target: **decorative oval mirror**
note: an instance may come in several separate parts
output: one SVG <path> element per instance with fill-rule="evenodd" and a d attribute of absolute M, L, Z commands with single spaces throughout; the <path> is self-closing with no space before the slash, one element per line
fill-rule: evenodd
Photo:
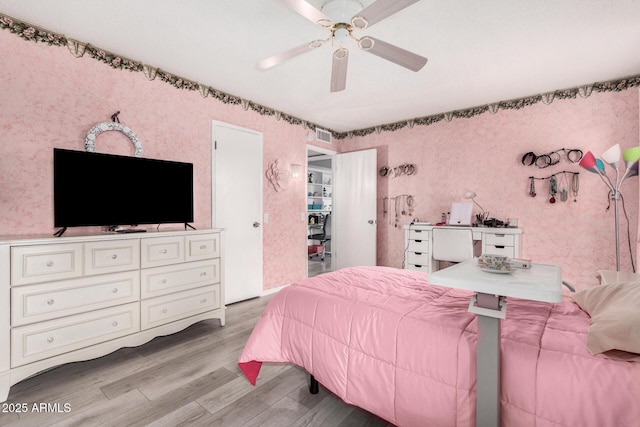
<path fill-rule="evenodd" d="M 118 122 L 102 122 L 96 124 L 89 130 L 85 139 L 85 150 L 89 152 L 95 152 L 95 141 L 98 135 L 106 131 L 119 131 L 128 137 L 131 141 L 135 148 L 134 157 L 142 157 L 143 150 L 141 141 L 137 135 L 128 127 Z"/>

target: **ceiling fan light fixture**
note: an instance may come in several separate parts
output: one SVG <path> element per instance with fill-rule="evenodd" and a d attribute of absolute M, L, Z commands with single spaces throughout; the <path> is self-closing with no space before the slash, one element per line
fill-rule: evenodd
<path fill-rule="evenodd" d="M 344 42 L 350 37 L 351 33 L 351 29 L 344 24 L 336 24 L 335 28 L 332 32 L 333 43 L 343 47 Z"/>
<path fill-rule="evenodd" d="M 323 46 L 324 42 L 323 40 L 313 40 L 309 45 L 309 47 L 313 49 L 318 48 Z"/>

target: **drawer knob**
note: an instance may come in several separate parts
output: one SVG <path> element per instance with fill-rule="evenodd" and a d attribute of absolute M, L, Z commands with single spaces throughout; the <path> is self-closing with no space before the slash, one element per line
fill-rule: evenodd
<path fill-rule="evenodd" d="M 54 264 L 54 262 L 52 261 L 48 261 L 46 264 L 47 267 L 52 267 Z"/>
<path fill-rule="evenodd" d="M 117 292 L 118 294 L 118 288 L 113 288 L 112 291 L 112 293 L 116 294 Z"/>
<path fill-rule="evenodd" d="M 166 314 L 168 311 L 165 307 L 162 311 L 163 314 Z"/>
<path fill-rule="evenodd" d="M 47 302 L 48 305 L 53 305 L 55 301 L 53 300 L 55 299 L 48 299 Z"/>
<path fill-rule="evenodd" d="M 166 278 L 161 281 L 162 284 L 166 284 L 167 283 L 167 279 Z"/>
<path fill-rule="evenodd" d="M 205 298 L 201 300 L 202 305 L 203 304 L 206 304 L 207 303 L 207 299 Z"/>
<path fill-rule="evenodd" d="M 114 260 L 117 259 L 117 254 L 113 254 L 111 258 Z"/>
<path fill-rule="evenodd" d="M 201 276 L 203 277 L 207 275 L 207 273 L 205 272 L 201 272 L 200 275 Z"/>
<path fill-rule="evenodd" d="M 52 343 L 54 342 L 54 338 L 52 337 L 48 337 L 47 339 L 47 343 L 51 344 Z"/>
<path fill-rule="evenodd" d="M 161 254 L 165 254 L 168 252 L 166 251 L 168 250 L 164 249 L 160 251 Z"/>
<path fill-rule="evenodd" d="M 113 321 L 112 324 L 113 327 L 117 327 L 118 326 L 118 322 L 117 321 Z"/>
<path fill-rule="evenodd" d="M 208 247 L 205 245 L 201 245 L 200 248 L 202 250 L 206 249 Z"/>

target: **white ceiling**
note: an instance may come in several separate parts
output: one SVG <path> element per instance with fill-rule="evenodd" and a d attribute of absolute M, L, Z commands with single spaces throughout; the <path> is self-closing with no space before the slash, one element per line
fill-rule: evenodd
<path fill-rule="evenodd" d="M 338 132 L 365 128 L 610 80 L 640 75 L 640 0 L 422 0 L 362 32 L 426 57 L 430 60 L 421 71 L 415 73 L 353 47 L 350 52 L 346 91 L 329 93 L 332 48 L 327 46 L 308 52 L 266 71 L 257 70 L 256 64 L 259 60 L 315 39 L 327 37 L 325 32 L 277 0 L 0 0 L 0 12 L 46 29 L 254 102 Z M 320 9 L 325 0 L 307 0 Z M 374 0 L 360 0 L 365 8 Z"/>

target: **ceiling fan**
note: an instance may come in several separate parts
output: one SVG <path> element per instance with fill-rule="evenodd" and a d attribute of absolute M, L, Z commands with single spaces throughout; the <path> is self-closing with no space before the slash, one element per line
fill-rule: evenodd
<path fill-rule="evenodd" d="M 364 9 L 359 0 L 327 0 L 320 10 L 303 0 L 279 0 L 294 11 L 331 33 L 326 40 L 316 40 L 288 50 L 276 55 L 261 60 L 257 65 L 260 69 L 268 69 L 296 56 L 323 46 L 327 42 L 332 41 L 333 45 L 338 47 L 333 54 L 330 92 L 338 92 L 345 89 L 349 51 L 345 45 L 347 40 L 351 39 L 358 47 L 364 51 L 378 56 L 415 72 L 419 71 L 426 63 L 428 59 L 419 55 L 370 36 L 356 37 L 352 32 L 363 30 L 419 1 L 420 0 L 378 0 Z"/>

